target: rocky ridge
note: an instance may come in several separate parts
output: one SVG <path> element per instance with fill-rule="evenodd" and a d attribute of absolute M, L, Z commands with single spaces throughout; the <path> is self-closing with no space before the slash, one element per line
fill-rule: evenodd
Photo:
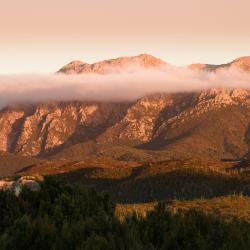
<path fill-rule="evenodd" d="M 218 65 L 208 64 L 204 64 L 200 63 L 194 64 L 189 65 L 188 67 L 193 70 L 199 70 L 213 72 L 219 72 L 225 70 L 231 69 L 235 69 L 239 70 L 243 72 L 250 72 L 250 56 L 244 56 L 246 57 L 241 57 L 236 59 L 229 63 Z"/>
<path fill-rule="evenodd" d="M 33 106 L 28 113 L 26 108 L 19 107 L 18 110 L 14 108 L 6 109 L 0 113 L 1 147 L 1 151 L 30 156 L 43 156 L 57 152 L 64 148 L 70 147 L 75 144 L 83 143 L 93 140 L 100 145 L 127 145 L 134 146 L 151 142 L 151 141 L 163 136 L 163 132 L 168 128 L 174 128 L 193 119 L 197 119 L 203 115 L 225 109 L 229 107 L 244 107 L 250 110 L 250 91 L 242 89 L 227 90 L 219 89 L 213 89 L 197 93 L 158 94 L 142 97 L 138 101 L 130 103 L 108 103 L 66 102 L 43 104 Z"/>
<path fill-rule="evenodd" d="M 114 59 L 106 60 L 92 64 L 85 63 L 81 61 L 73 61 L 61 68 L 58 72 L 59 73 L 70 74 L 84 74 L 88 73 L 103 74 L 116 72 L 121 70 L 125 70 L 130 68 L 132 67 L 155 68 L 157 68 L 166 65 L 166 63 L 160 59 L 147 54 L 139 54 L 141 55 L 130 57 L 121 57 Z"/>
<path fill-rule="evenodd" d="M 15 180 L 3 179 L 0 180 L 0 190 L 10 190 L 14 192 L 17 197 L 24 186 L 25 187 L 33 191 L 37 191 L 40 190 L 39 180 L 40 182 L 42 179 L 42 177 L 36 178 L 38 177 L 28 176 L 23 176 Z"/>
<path fill-rule="evenodd" d="M 200 131 L 195 143 L 196 147 L 207 147 L 203 145 L 210 145 L 213 138 L 215 142 L 211 147 L 212 152 L 216 152 L 216 138 L 220 138 L 221 147 L 220 156 L 231 154 L 240 156 L 246 153 L 250 142 L 249 129 L 250 119 L 247 114 L 250 110 L 250 91 L 243 89 L 211 89 L 198 92 L 172 93 L 160 93 L 142 97 L 137 101 L 117 103 L 73 101 L 56 102 L 28 105 L 19 105 L 6 107 L 0 111 L 0 151 L 27 156 L 47 157 L 55 154 L 74 145 L 85 145 L 80 152 L 94 144 L 98 152 L 98 147 L 105 145 L 110 148 L 116 145 L 127 146 L 133 148 L 149 145 L 150 150 L 167 149 L 170 153 L 173 145 L 177 150 L 184 137 L 189 139 L 185 143 L 189 149 L 191 137 L 195 138 L 195 131 Z M 106 64 L 112 68 L 125 67 L 131 63 L 139 64 L 145 67 L 159 67 L 165 64 L 162 60 L 144 54 L 133 57 L 125 57 L 105 61 L 91 65 L 76 61 L 65 66 L 59 72 L 68 74 L 73 73 L 106 73 Z M 249 57 L 244 57 L 235 60 L 231 63 L 225 65 L 215 66 L 224 68 L 233 65 L 248 71 Z M 230 127 L 223 121 L 229 121 L 235 125 L 233 138 L 229 139 Z M 223 136 L 217 134 L 216 128 L 212 130 L 216 124 L 224 129 Z M 232 108 L 237 119 L 232 118 Z M 202 137 L 203 144 L 198 145 Z M 233 152 L 237 145 L 237 153 Z M 236 138 L 241 138 L 239 142 Z"/>

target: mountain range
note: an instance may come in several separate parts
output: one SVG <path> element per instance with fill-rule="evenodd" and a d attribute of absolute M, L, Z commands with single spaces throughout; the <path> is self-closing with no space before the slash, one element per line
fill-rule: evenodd
<path fill-rule="evenodd" d="M 73 61 L 66 65 L 61 68 L 58 72 L 66 74 L 83 74 L 90 73 L 103 74 L 126 68 L 126 67 L 137 66 L 145 68 L 157 68 L 170 64 L 162 60 L 151 55 L 145 54 L 141 54 L 137 56 L 127 57 L 121 57 L 113 59 L 106 60 L 91 64 L 80 61 Z M 194 70 L 200 70 L 216 72 L 225 69 L 235 68 L 242 71 L 246 71 L 246 72 L 250 71 L 250 56 L 243 56 L 245 57 L 240 57 L 236 59 L 231 62 L 225 64 L 215 65 L 211 64 L 197 63 L 189 65 L 187 67 Z"/>
<path fill-rule="evenodd" d="M 0 112 L 0 145 L 1 157 L 9 158 L 18 157 L 19 168 L 44 159 L 55 160 L 67 160 L 80 161 L 90 157 L 109 157 L 117 160 L 134 161 L 147 161 L 164 160 L 172 158 L 191 157 L 222 159 L 235 159 L 248 158 L 250 150 L 250 90 L 244 89 L 207 89 L 207 90 L 176 93 L 161 93 L 144 96 L 135 101 L 112 102 L 70 101 L 50 102 L 35 104 L 27 104 L 11 105 L 3 108 Z M 143 54 L 135 57 L 123 57 L 90 64 L 79 61 L 74 61 L 61 68 L 57 73 L 64 74 L 107 74 L 111 72 L 130 67 L 133 65 L 145 68 L 157 68 L 164 67 L 167 63 L 150 55 Z M 212 72 L 233 68 L 250 73 L 250 57 L 241 57 L 227 64 L 218 65 L 202 64 L 193 64 L 187 67 L 193 70 L 202 70 Z M 29 159 L 33 160 L 24 160 L 25 164 L 20 164 L 20 159 Z"/>
<path fill-rule="evenodd" d="M 103 74 L 130 67 L 139 66 L 137 67 L 151 68 L 155 68 L 163 66 L 167 64 L 167 63 L 160 59 L 147 54 L 139 54 L 141 55 L 130 57 L 121 57 L 114 59 L 106 60 L 92 64 L 85 63 L 81 61 L 73 61 L 68 64 L 64 66 L 58 71 L 59 73 L 70 74 L 83 74 L 90 73 Z"/>

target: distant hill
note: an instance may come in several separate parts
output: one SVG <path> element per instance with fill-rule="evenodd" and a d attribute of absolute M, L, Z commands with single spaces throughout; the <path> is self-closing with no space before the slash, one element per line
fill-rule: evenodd
<path fill-rule="evenodd" d="M 244 56 L 246 57 L 241 57 L 236 59 L 229 63 L 218 65 L 208 64 L 204 64 L 200 63 L 188 65 L 190 69 L 199 70 L 209 71 L 213 72 L 217 72 L 223 70 L 231 69 L 234 68 L 244 72 L 250 72 L 250 56 Z"/>

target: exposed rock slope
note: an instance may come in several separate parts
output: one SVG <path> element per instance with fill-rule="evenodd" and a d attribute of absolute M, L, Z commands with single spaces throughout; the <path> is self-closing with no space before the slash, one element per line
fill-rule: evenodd
<path fill-rule="evenodd" d="M 24 155 L 33 155 L 31 156 L 43 155 L 64 146 L 86 141 L 93 138 L 104 131 L 108 127 L 117 122 L 122 118 L 123 114 L 129 104 L 95 103 L 65 102 L 66 103 L 52 103 L 37 105 L 31 108 L 32 112 L 28 113 L 25 112 L 25 108 L 19 107 L 17 111 L 16 108 L 7 108 L 0 114 L 1 144 L 0 151 L 7 151 Z"/>
<path fill-rule="evenodd" d="M 29 156 L 42 156 L 51 155 L 76 145 L 89 145 L 81 148 L 85 151 L 94 144 L 97 148 L 102 146 L 110 149 L 114 146 L 127 146 L 133 148 L 156 150 L 165 150 L 171 154 L 196 154 L 201 156 L 230 157 L 240 157 L 247 153 L 250 145 L 250 132 L 249 128 L 250 120 L 250 91 L 241 89 L 227 90 L 213 89 L 197 93 L 158 94 L 144 97 L 133 103 L 102 103 L 70 102 L 50 103 L 37 105 L 27 108 L 27 106 L 7 108 L 0 113 L 1 145 L 1 150 L 17 154 Z M 93 144 L 86 144 L 91 140 Z"/>
<path fill-rule="evenodd" d="M 129 154 L 149 151 L 160 152 L 170 155 L 196 155 L 220 158 L 227 157 L 241 157 L 248 154 L 250 146 L 250 91 L 242 89 L 225 90 L 221 89 L 211 89 L 202 92 L 168 93 L 163 93 L 145 96 L 134 102 L 113 103 L 81 102 L 54 102 L 32 105 L 20 105 L 7 107 L 0 111 L 0 151 L 27 156 L 51 156 L 61 152 L 60 157 L 67 156 L 66 151 L 71 148 L 73 152 L 77 149 L 78 157 L 85 155 L 92 151 L 97 155 L 102 155 L 109 151 L 109 155 L 121 153 L 124 149 Z M 103 74 L 118 68 L 125 68 L 132 64 L 144 67 L 159 67 L 166 64 L 163 61 L 149 55 L 145 54 L 133 57 L 124 57 L 100 62 L 92 65 L 75 61 L 62 68 L 59 72 L 66 73 L 94 73 Z M 206 70 L 216 71 L 220 69 L 234 67 L 245 71 L 250 69 L 250 57 L 243 57 L 224 65 L 199 65 L 190 67 Z"/>

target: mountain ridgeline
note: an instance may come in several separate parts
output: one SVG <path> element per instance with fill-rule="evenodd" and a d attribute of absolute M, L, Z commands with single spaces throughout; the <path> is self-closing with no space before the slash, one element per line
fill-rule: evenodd
<path fill-rule="evenodd" d="M 245 89 L 209 89 L 205 91 L 177 93 L 161 93 L 144 96 L 135 101 L 115 102 L 66 101 L 33 104 L 26 104 L 14 105 L 3 108 L 0 112 L 0 151 L 23 156 L 66 158 L 74 159 L 73 151 L 77 152 L 78 158 L 93 155 L 110 156 L 115 158 L 133 160 L 141 160 L 140 155 L 145 153 L 151 158 L 165 158 L 171 156 L 190 156 L 211 157 L 219 159 L 224 158 L 234 158 L 248 157 L 250 146 L 250 91 Z M 58 72 L 64 74 L 86 74 L 90 73 L 107 74 L 113 70 L 125 68 L 133 64 L 146 68 L 158 68 L 167 64 L 163 61 L 150 55 L 143 54 L 135 57 L 124 57 L 91 64 L 75 61 L 61 68 Z M 243 71 L 250 72 L 250 57 L 243 57 L 223 65 L 194 64 L 188 67 L 192 69 L 218 72 L 233 67 Z"/>

